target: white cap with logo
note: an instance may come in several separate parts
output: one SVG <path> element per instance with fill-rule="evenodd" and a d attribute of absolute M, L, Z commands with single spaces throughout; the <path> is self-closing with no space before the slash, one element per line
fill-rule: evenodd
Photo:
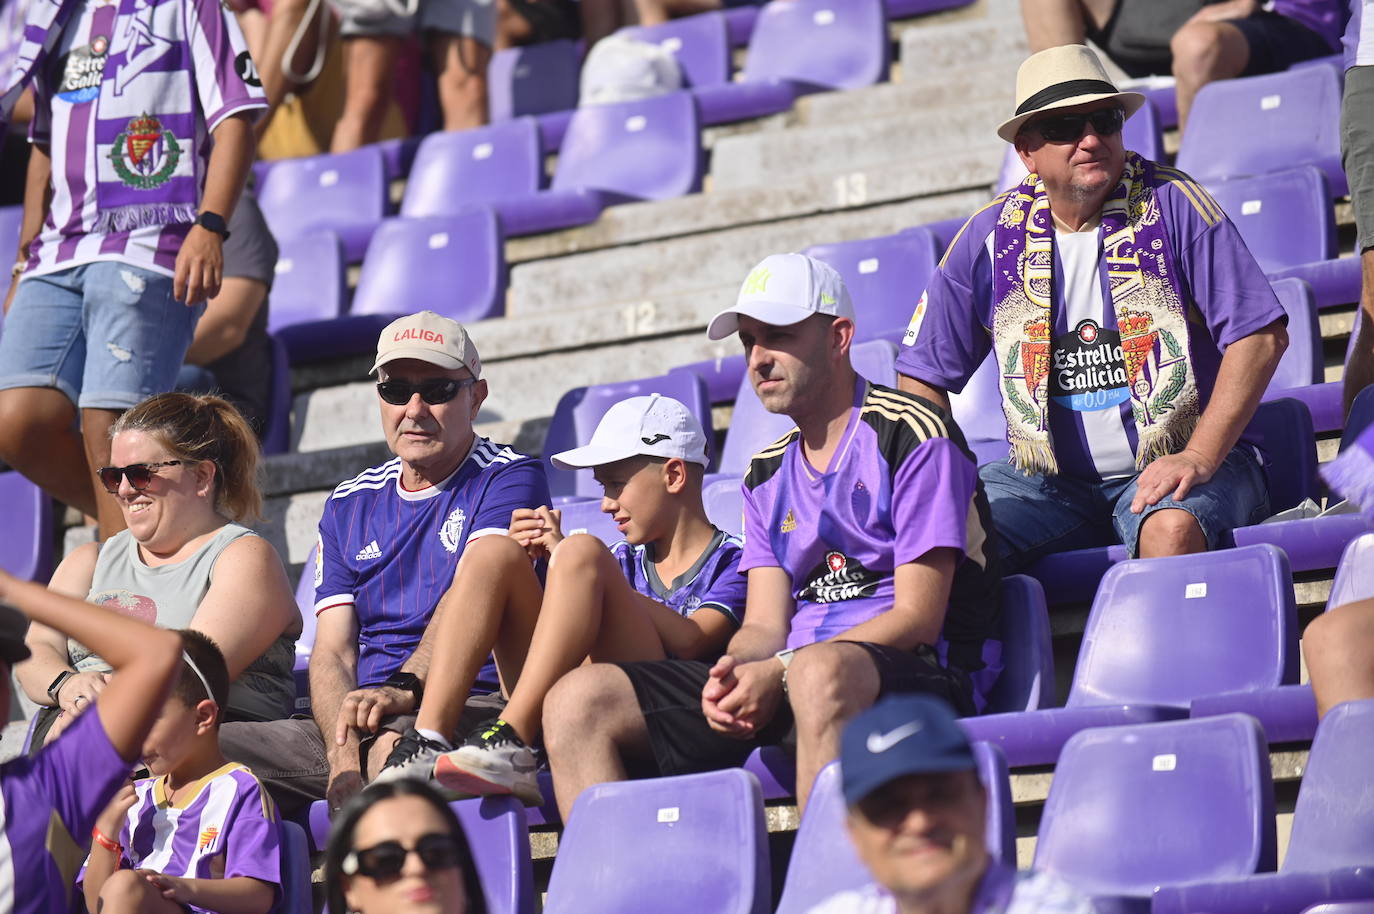
<path fill-rule="evenodd" d="M 768 256 L 752 270 L 742 285 L 735 305 L 716 314 L 708 326 L 707 335 L 714 340 L 723 339 L 738 332 L 738 316 L 742 314 L 768 324 L 779 326 L 792 325 L 816 313 L 854 319 L 855 313 L 851 298 L 839 273 L 830 265 L 801 253 L 787 253 Z"/>
<path fill-rule="evenodd" d="M 615 404 L 604 414 L 587 445 L 552 455 L 551 461 L 558 469 L 571 470 L 601 466 L 636 456 L 676 458 L 705 467 L 708 463 L 706 438 L 699 420 L 678 400 L 655 393 L 647 396 L 630 397 Z"/>
<path fill-rule="evenodd" d="M 426 310 L 394 320 L 380 333 L 376 359 L 369 373 L 374 373 L 385 364 L 399 359 L 413 359 L 429 363 L 448 370 L 467 369 L 475 379 L 480 377 L 481 362 L 476 348 L 462 325 L 455 321 L 431 311 Z"/>

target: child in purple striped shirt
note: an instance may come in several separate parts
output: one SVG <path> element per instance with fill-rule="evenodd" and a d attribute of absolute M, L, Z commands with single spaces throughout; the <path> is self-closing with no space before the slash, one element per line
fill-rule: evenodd
<path fill-rule="evenodd" d="M 212 640 L 196 631 L 179 631 L 184 646 L 182 675 L 143 745 L 143 760 L 151 776 L 124 786 L 98 820 L 93 834 L 94 844 L 85 872 L 83 889 L 88 909 L 115 912 L 233 911 L 237 914 L 264 914 L 275 910 L 280 898 L 280 824 L 274 802 L 246 767 L 225 760 L 217 743 L 221 709 L 227 700 L 229 677 L 223 656 Z"/>

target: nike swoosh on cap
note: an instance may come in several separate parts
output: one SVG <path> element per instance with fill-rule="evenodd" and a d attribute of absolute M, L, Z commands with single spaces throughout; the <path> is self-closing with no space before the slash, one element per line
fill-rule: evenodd
<path fill-rule="evenodd" d="M 884 752 L 909 737 L 917 733 L 923 728 L 919 721 L 913 721 L 885 733 L 871 732 L 866 741 L 866 748 L 870 753 L 877 754 Z"/>

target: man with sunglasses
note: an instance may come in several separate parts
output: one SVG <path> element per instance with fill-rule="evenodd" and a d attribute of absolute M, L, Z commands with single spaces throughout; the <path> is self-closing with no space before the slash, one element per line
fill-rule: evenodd
<path fill-rule="evenodd" d="M 1115 90 L 1094 52 L 1079 44 L 1044 50 L 1025 61 L 1018 72 L 1015 115 L 998 129 L 1032 174 L 973 215 L 956 236 L 913 314 L 897 363 L 901 388 L 946 405 L 987 358 L 1007 424 L 1009 460 L 981 467 L 1006 573 L 1014 573 L 1049 553 L 1122 542 L 1134 557 L 1196 553 L 1226 544 L 1232 528 L 1263 520 L 1269 506 L 1261 456 L 1244 433 L 1287 342 L 1285 314 L 1238 232 L 1208 192 L 1185 175 L 1124 150 L 1121 124 L 1144 103 L 1143 95 Z"/>
<path fill-rule="evenodd" d="M 473 541 L 489 534 L 506 535 L 514 509 L 549 504 L 549 490 L 540 462 L 476 434 L 472 425 L 488 392 L 476 347 L 460 324 L 427 310 L 396 320 L 382 331 L 374 364 L 382 428 L 394 458 L 336 486 L 324 507 L 314 574 L 317 628 L 309 669 L 313 719 L 226 725 L 222 734 L 226 755 L 251 767 L 286 811 L 327 795 L 334 809 L 382 765 L 402 733 L 412 728 L 431 657 L 430 625 L 445 611 L 463 612 L 445 597 L 475 556 L 464 557 Z M 500 688 L 490 661 L 478 675 L 462 733 L 499 712 L 500 702 L 489 695 Z M 425 738 L 448 742 L 455 734 L 421 733 Z"/>

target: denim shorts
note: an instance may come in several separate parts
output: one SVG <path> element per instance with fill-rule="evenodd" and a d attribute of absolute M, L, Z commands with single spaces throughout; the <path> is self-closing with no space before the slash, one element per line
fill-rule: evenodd
<path fill-rule="evenodd" d="M 80 408 L 127 409 L 151 395 L 172 390 L 204 304 L 188 307 L 174 299 L 172 276 L 115 261 L 98 261 L 21 280 L 0 335 L 0 390 L 24 387 L 56 387 Z"/>
<path fill-rule="evenodd" d="M 1138 555 L 1139 530 L 1145 519 L 1158 510 L 1181 509 L 1193 515 L 1203 530 L 1209 550 L 1231 545 L 1230 533 L 1235 527 L 1258 523 L 1270 514 L 1265 474 L 1252 446 L 1239 445 L 1229 453 L 1209 482 L 1192 488 L 1181 502 L 1167 496 L 1135 515 L 1129 509 L 1136 492 L 1136 475 L 1094 483 L 1064 476 L 1028 475 L 1007 463 L 989 463 L 979 469 L 999 539 L 1004 574 L 1016 573 L 1047 555 L 1063 551 L 1123 543 L 1132 558 Z"/>
<path fill-rule="evenodd" d="M 496 0 L 418 0 L 416 12 L 404 17 L 395 7 L 405 7 L 405 0 L 335 0 L 334 7 L 341 17 L 341 33 L 342 37 L 405 36 L 417 31 L 432 31 L 472 38 L 489 48 L 494 45 L 496 29 Z"/>

